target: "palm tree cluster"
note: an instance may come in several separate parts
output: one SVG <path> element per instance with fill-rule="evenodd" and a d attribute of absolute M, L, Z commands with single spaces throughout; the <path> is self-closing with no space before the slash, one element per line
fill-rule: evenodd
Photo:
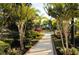
<path fill-rule="evenodd" d="M 36 15 L 38 10 L 37 10 L 34 8 L 33 8 L 31 3 L 6 3 L 4 4 L 0 4 L 0 24 L 1 28 L 0 26 L 1 31 L 4 27 L 10 26 L 8 25 L 15 24 L 17 26 L 19 34 L 19 38 L 20 42 L 21 50 L 24 50 L 24 46 L 23 42 L 25 37 L 25 32 L 27 31 L 26 28 L 27 30 L 26 25 L 28 21 L 34 22 L 33 21 L 37 16 Z M 28 27 L 30 26 L 29 24 Z"/>
<path fill-rule="evenodd" d="M 71 45 L 72 43 L 75 48 L 75 44 L 74 33 L 74 18 L 75 18 L 79 17 L 79 4 L 77 3 L 47 3 L 49 4 L 44 4 L 45 6 L 45 10 L 48 15 L 56 19 L 57 21 L 57 26 L 60 32 L 61 39 L 62 41 L 62 46 L 64 50 L 65 46 L 67 51 L 66 50 L 65 54 L 69 54 L 69 49 L 68 51 L 69 45 L 69 39 L 68 41 L 70 35 L 71 37 L 71 41 L 70 39 L 71 43 Z M 65 42 L 64 44 L 64 40 L 65 38 Z M 64 33 L 64 38 L 63 36 Z M 71 35 L 70 33 L 71 31 Z M 70 23 L 71 23 L 71 24 L 70 25 Z"/>

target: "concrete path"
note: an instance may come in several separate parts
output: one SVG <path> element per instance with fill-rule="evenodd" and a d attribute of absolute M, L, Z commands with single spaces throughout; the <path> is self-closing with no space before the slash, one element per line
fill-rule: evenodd
<path fill-rule="evenodd" d="M 53 50 L 51 40 L 51 36 L 52 32 L 47 32 L 46 34 L 45 32 L 43 38 L 39 40 L 39 42 L 30 49 L 25 55 L 53 55 L 54 54 L 52 48 Z"/>

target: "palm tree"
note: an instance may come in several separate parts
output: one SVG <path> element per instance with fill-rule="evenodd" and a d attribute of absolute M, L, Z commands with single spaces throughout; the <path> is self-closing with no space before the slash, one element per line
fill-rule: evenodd
<path fill-rule="evenodd" d="M 14 9 L 13 14 L 15 12 L 14 16 L 16 16 L 17 17 L 16 22 L 17 27 L 18 27 L 20 39 L 21 50 L 25 49 L 24 48 L 23 42 L 25 35 L 25 31 L 24 26 L 25 28 L 25 22 L 26 24 L 27 20 L 33 20 L 35 16 L 36 12 L 36 10 L 30 6 L 28 6 L 25 4 L 19 4 L 21 5 L 14 4 Z"/>
<path fill-rule="evenodd" d="M 58 21 L 59 23 L 58 24 L 60 24 L 60 27 L 59 27 L 62 30 L 62 28 L 65 36 L 66 47 L 68 51 L 69 20 L 72 18 L 73 19 L 72 17 L 74 17 L 74 14 L 76 16 L 78 15 L 78 12 L 79 10 L 78 10 L 78 4 L 67 4 L 65 3 L 63 4 L 62 2 L 61 4 L 47 4 L 48 6 L 46 7 L 47 10 L 49 15 L 59 20 Z M 62 39 L 62 43 L 63 43 L 63 39 Z M 62 32 L 62 31 L 59 31 Z M 63 25 L 61 26 L 61 25 Z M 74 7 L 74 8 L 73 7 Z M 62 27 L 63 26 L 63 27 Z M 61 35 L 62 36 L 62 35 Z"/>
<path fill-rule="evenodd" d="M 79 4 L 77 3 L 69 3 L 71 4 L 66 4 L 67 10 L 70 10 L 70 15 L 72 19 L 71 22 L 71 44 L 73 44 L 75 48 L 75 44 L 74 33 L 74 18 L 75 18 L 79 17 Z"/>
<path fill-rule="evenodd" d="M 11 21 L 12 20 L 8 19 L 11 14 L 10 10 L 11 12 L 11 4 L 0 4 L 0 11 L 1 23 L 0 24 L 1 24 L 0 28 L 1 32 L 1 37 L 2 35 L 2 29 L 6 26 L 7 26 L 8 23 L 11 23 Z"/>
<path fill-rule="evenodd" d="M 31 21 L 35 19 L 37 9 L 36 11 L 36 9 L 31 7 L 31 4 L 29 7 L 29 4 L 27 4 L 21 3 L 23 4 L 19 3 L 15 3 L 11 4 L 0 4 L 0 8 L 2 11 L 2 15 L 4 19 L 3 20 L 4 25 L 6 23 L 7 24 L 9 22 L 15 22 L 18 28 L 20 38 L 20 42 L 21 50 L 25 50 L 24 49 L 23 41 L 25 36 L 25 29 L 26 31 L 25 26 L 25 25 L 27 21 L 27 20 L 31 20 Z M 9 18 L 11 19 L 8 19 Z"/>
<path fill-rule="evenodd" d="M 57 19 L 58 28 L 60 32 L 62 42 L 62 46 L 64 50 L 65 45 L 64 47 L 64 44 L 62 32 L 63 31 L 61 26 L 62 24 L 61 17 L 61 13 L 62 8 L 61 4 L 47 4 L 45 7 L 46 13 L 50 16 L 51 16 L 56 19 Z M 60 8 L 61 10 L 59 10 Z"/>

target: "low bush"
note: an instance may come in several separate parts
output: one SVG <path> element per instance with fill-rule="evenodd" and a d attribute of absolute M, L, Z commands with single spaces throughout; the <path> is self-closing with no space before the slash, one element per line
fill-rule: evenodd
<path fill-rule="evenodd" d="M 52 38 L 54 40 L 54 43 L 56 47 L 56 50 L 58 55 L 65 55 L 65 54 L 69 54 L 69 55 L 78 55 L 79 52 L 78 49 L 72 46 L 69 46 L 68 50 L 70 51 L 67 53 L 67 50 L 66 47 L 64 49 L 62 48 L 62 43 L 60 39 L 57 39 L 57 38 L 56 39 L 54 35 L 52 35 Z M 78 43 L 79 41 L 77 41 L 77 39 L 76 40 Z M 71 43 L 68 44 L 71 45 Z M 54 38 L 55 38 L 55 39 Z M 77 44 L 77 43 L 76 43 Z M 79 43 L 78 44 L 79 44 Z M 64 45 L 65 45 L 65 44 Z"/>
<path fill-rule="evenodd" d="M 5 39 L 1 41 L 11 44 L 13 40 L 11 39 L 12 40 L 8 39 Z"/>
<path fill-rule="evenodd" d="M 68 56 L 69 55 L 78 55 L 79 52 L 78 52 L 77 48 L 73 47 L 71 48 L 69 48 Z M 60 48 L 56 48 L 57 54 L 60 55 L 65 55 L 67 50 L 65 47 L 64 49 L 59 47 Z"/>
<path fill-rule="evenodd" d="M 35 39 L 42 35 L 42 34 L 36 31 L 30 31 L 26 32 L 26 38 L 30 38 Z"/>
<path fill-rule="evenodd" d="M 2 41 L 0 41 L 0 55 L 6 54 L 8 49 L 10 46 L 9 44 Z"/>
<path fill-rule="evenodd" d="M 22 50 L 21 52 L 20 48 L 13 48 L 9 50 L 8 53 L 10 55 L 21 55 L 22 54 Z"/>
<path fill-rule="evenodd" d="M 79 31 L 77 32 L 76 33 L 75 37 L 79 38 Z"/>
<path fill-rule="evenodd" d="M 72 51 L 72 55 L 78 55 L 79 52 L 78 51 L 76 48 L 72 47 L 71 50 Z"/>

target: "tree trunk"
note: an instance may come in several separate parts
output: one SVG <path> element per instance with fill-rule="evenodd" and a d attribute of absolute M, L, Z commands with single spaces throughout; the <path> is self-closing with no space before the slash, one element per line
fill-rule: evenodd
<path fill-rule="evenodd" d="M 66 50 L 67 48 L 66 53 L 67 54 L 69 54 L 68 43 L 68 34 L 65 34 L 66 46 Z"/>
<path fill-rule="evenodd" d="M 75 48 L 75 43 L 74 34 L 74 18 L 72 18 L 71 23 L 71 44 L 73 44 Z"/>
<path fill-rule="evenodd" d="M 62 21 L 60 19 L 60 32 L 62 40 L 63 48 L 64 49 L 65 48 L 64 43 L 63 36 L 63 32 Z"/>
<path fill-rule="evenodd" d="M 59 20 L 57 23 L 60 34 L 62 43 L 63 50 L 65 46 L 64 45 L 63 36 L 62 32 L 62 28 L 61 24 L 62 22 L 59 23 Z"/>
<path fill-rule="evenodd" d="M 19 34 L 20 38 L 19 37 L 20 41 L 20 44 L 21 50 L 24 50 L 24 46 L 23 41 L 24 39 L 23 28 L 22 26 L 18 25 Z M 22 24 L 21 23 L 21 25 L 22 25 Z"/>
<path fill-rule="evenodd" d="M 68 21 L 65 20 L 63 24 L 63 26 L 65 38 L 66 50 L 66 54 L 69 54 L 68 43 L 68 25 L 69 27 Z"/>

